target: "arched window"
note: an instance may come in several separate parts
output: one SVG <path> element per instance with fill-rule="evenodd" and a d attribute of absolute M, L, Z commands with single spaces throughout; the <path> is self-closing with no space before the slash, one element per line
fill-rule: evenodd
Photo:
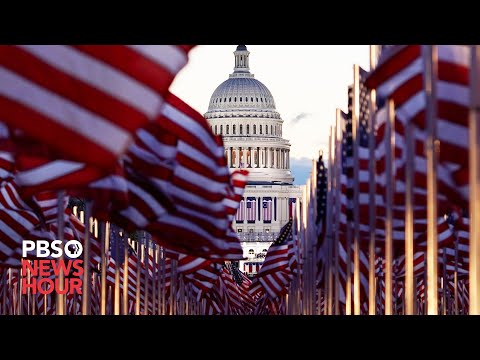
<path fill-rule="evenodd" d="M 231 97 L 229 97 L 229 102 L 231 102 Z"/>
<path fill-rule="evenodd" d="M 240 97 L 240 102 L 242 102 L 242 97 Z"/>
<path fill-rule="evenodd" d="M 236 125 L 233 125 L 232 128 L 232 134 L 235 135 L 236 133 Z"/>
<path fill-rule="evenodd" d="M 262 125 L 260 125 L 259 128 L 259 133 L 262 134 Z"/>
<path fill-rule="evenodd" d="M 262 103 L 263 103 L 263 98 L 260 98 Z"/>
<path fill-rule="evenodd" d="M 226 98 L 224 98 L 224 102 L 226 102 Z"/>
<path fill-rule="evenodd" d="M 220 134 L 223 134 L 223 125 L 220 125 Z"/>
<path fill-rule="evenodd" d="M 220 100 L 219 98 L 221 104 L 222 100 L 220 97 Z"/>
<path fill-rule="evenodd" d="M 238 101 L 237 100 L 236 96 L 234 99 L 234 102 Z"/>
<path fill-rule="evenodd" d="M 254 253 L 254 249 L 249 249 L 249 255 L 253 255 Z"/>
<path fill-rule="evenodd" d="M 256 132 L 256 125 L 253 125 L 253 133 L 255 136 Z"/>
<path fill-rule="evenodd" d="M 215 134 L 218 134 L 217 129 L 217 125 L 215 125 Z"/>
<path fill-rule="evenodd" d="M 271 135 L 273 135 L 273 125 L 271 125 L 270 130 Z"/>
<path fill-rule="evenodd" d="M 228 136 L 229 132 L 229 125 L 226 125 L 226 133 Z"/>
<path fill-rule="evenodd" d="M 258 97 L 256 97 L 256 102 L 258 102 Z"/>
<path fill-rule="evenodd" d="M 249 135 L 249 124 L 247 124 L 246 127 L 246 134 Z"/>
<path fill-rule="evenodd" d="M 251 97 L 251 102 L 253 102 L 253 97 Z"/>
<path fill-rule="evenodd" d="M 265 126 L 265 132 L 267 136 L 268 134 L 268 125 Z"/>
<path fill-rule="evenodd" d="M 243 127 L 241 124 L 239 127 L 239 134 L 242 135 L 243 133 Z"/>

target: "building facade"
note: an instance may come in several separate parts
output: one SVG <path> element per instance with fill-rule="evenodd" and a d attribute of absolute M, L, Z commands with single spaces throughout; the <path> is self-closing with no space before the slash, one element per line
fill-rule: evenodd
<path fill-rule="evenodd" d="M 239 45 L 234 53 L 235 62 L 234 71 L 227 80 L 218 86 L 211 97 L 208 110 L 204 115 L 211 127 L 213 133 L 222 135 L 224 141 L 225 153 L 231 171 L 241 168 L 249 170 L 248 184 L 236 215 L 233 226 L 241 241 L 245 256 L 248 260 L 240 263 L 240 269 L 250 275 L 256 273 L 265 256 L 266 251 L 281 229 L 290 218 L 295 205 L 301 200 L 302 186 L 293 185 L 294 178 L 290 169 L 290 142 L 283 137 L 282 128 L 283 121 L 275 106 L 275 101 L 268 88 L 254 77 L 249 68 L 249 52 L 245 45 Z"/>

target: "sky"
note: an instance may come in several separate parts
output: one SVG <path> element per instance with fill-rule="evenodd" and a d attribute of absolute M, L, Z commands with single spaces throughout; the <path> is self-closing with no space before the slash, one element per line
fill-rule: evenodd
<path fill-rule="evenodd" d="M 291 167 L 295 180 L 295 184 L 304 184 L 310 173 L 313 159 L 318 157 L 319 150 L 328 151 L 328 136 L 330 126 L 334 124 L 336 108 L 347 110 L 347 88 L 353 81 L 353 65 L 358 64 L 366 70 L 369 70 L 369 45 L 246 45 L 250 53 L 249 58 L 250 72 L 269 89 L 275 100 L 276 108 L 283 120 L 283 137 L 291 141 Z M 207 110 L 210 98 L 217 86 L 227 79 L 229 74 L 233 72 L 235 45 L 199 45 L 190 52 L 188 65 L 176 76 L 170 90 L 203 115 Z"/>

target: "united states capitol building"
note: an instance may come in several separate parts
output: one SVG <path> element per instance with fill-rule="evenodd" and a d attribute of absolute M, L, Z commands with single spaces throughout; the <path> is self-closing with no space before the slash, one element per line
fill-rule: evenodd
<path fill-rule="evenodd" d="M 295 205 L 300 202 L 303 186 L 293 185 L 294 178 L 290 169 L 290 142 L 282 136 L 282 119 L 275 106 L 274 98 L 266 86 L 255 78 L 249 67 L 249 52 L 245 45 L 239 45 L 234 53 L 235 61 L 234 71 L 229 78 L 218 86 L 211 97 L 208 109 L 204 116 L 208 120 L 213 132 L 223 136 L 226 157 L 231 171 L 242 167 L 249 171 L 248 183 L 233 225 L 241 241 L 245 256 L 248 260 L 240 262 L 240 270 L 250 275 L 256 273 L 264 259 L 267 249 L 278 234 L 282 226 L 286 224 L 291 216 Z"/>

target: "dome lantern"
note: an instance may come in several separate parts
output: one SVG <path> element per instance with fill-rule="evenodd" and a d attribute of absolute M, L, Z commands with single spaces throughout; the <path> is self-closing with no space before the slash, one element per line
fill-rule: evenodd
<path fill-rule="evenodd" d="M 235 62 L 234 73 L 250 73 L 249 70 L 249 56 L 250 52 L 247 49 L 245 45 L 238 45 L 235 52 L 234 51 L 235 58 Z"/>

